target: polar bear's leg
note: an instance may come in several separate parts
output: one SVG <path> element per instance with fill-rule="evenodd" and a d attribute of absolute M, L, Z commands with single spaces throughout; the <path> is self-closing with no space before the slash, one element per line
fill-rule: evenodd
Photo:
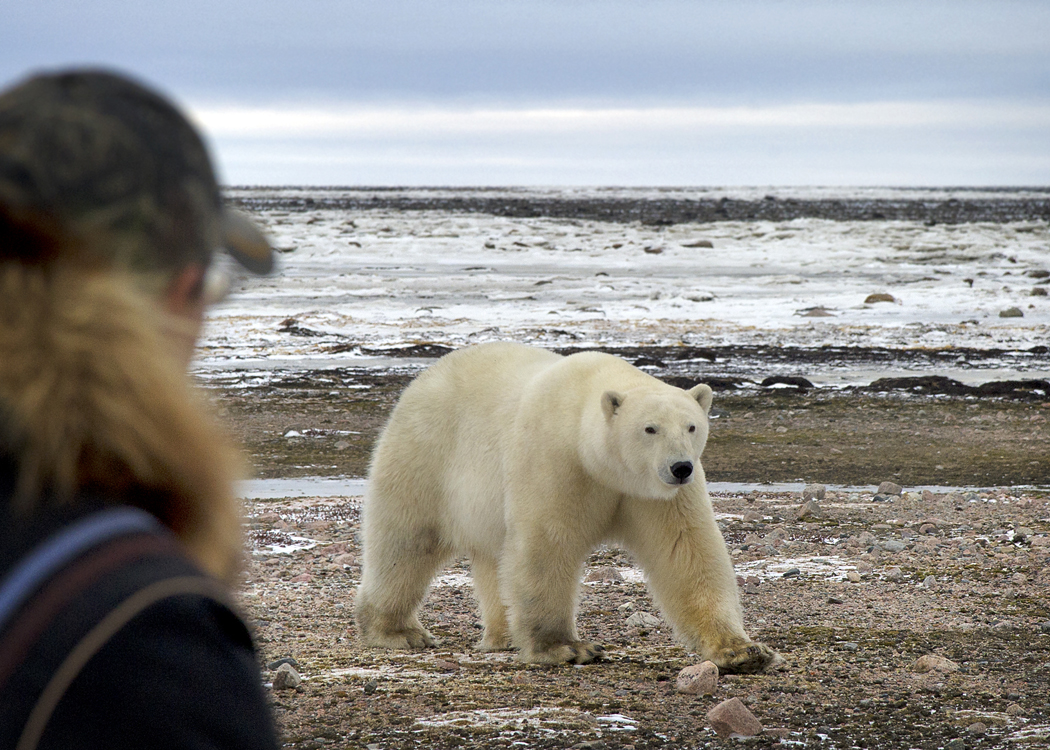
<path fill-rule="evenodd" d="M 556 664 L 569 662 L 580 664 L 588 663 L 599 657 L 603 649 L 600 645 L 580 640 L 575 623 L 576 603 L 583 564 L 588 550 L 566 539 L 553 543 L 543 531 L 535 529 L 521 533 L 510 532 L 508 536 L 501 570 L 508 610 L 512 641 L 519 650 L 519 657 L 523 662 Z"/>
<path fill-rule="evenodd" d="M 738 593 L 732 564 L 704 490 L 682 491 L 678 498 L 668 502 L 640 500 L 627 501 L 621 508 L 620 535 L 626 545 L 636 556 L 647 576 L 654 599 L 685 645 L 727 672 L 756 672 L 782 660 L 778 654 L 763 644 L 752 642 L 744 631 Z"/>
<path fill-rule="evenodd" d="M 417 614 L 430 582 L 450 553 L 433 529 L 417 528 L 386 532 L 381 540 L 366 534 L 362 579 L 355 601 L 355 615 L 362 641 L 369 646 L 394 649 L 420 649 L 437 645 L 437 640 L 421 625 Z"/>
<path fill-rule="evenodd" d="M 498 561 L 491 557 L 483 555 L 475 555 L 471 562 L 471 567 L 475 593 L 478 601 L 484 628 L 484 635 L 477 648 L 485 652 L 510 650 L 510 639 L 506 609 L 500 593 Z"/>

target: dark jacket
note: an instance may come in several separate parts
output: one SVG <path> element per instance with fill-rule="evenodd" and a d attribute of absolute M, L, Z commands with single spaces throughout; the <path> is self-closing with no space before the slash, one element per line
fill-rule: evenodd
<path fill-rule="evenodd" d="M 91 547 L 54 573 L 0 630 L 0 748 L 15 748 L 44 691 L 74 649 L 114 611 L 151 586 L 162 589 L 159 599 L 140 609 L 101 644 L 67 685 L 42 727 L 38 748 L 81 748 L 277 748 L 277 743 L 249 631 L 231 606 L 224 601 L 223 588 L 185 556 L 178 541 L 163 529 L 147 532 L 126 534 Z M 72 511 L 48 512 L 23 522 L 0 512 L 0 582 L 33 549 L 52 535 L 97 512 L 99 505 L 89 502 Z M 41 600 L 48 598 L 56 604 L 41 607 Z"/>

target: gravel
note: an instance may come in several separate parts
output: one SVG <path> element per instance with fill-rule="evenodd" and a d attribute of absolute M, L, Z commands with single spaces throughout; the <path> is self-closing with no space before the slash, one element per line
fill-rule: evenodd
<path fill-rule="evenodd" d="M 1045 593 L 1050 580 L 1050 497 L 1044 492 L 1006 488 L 956 492 L 909 492 L 875 504 L 873 493 L 828 489 L 817 521 L 795 520 L 802 494 L 755 491 L 717 495 L 712 499 L 738 573 L 747 629 L 789 659 L 786 670 L 759 675 L 723 676 L 710 696 L 677 692 L 678 673 L 704 660 L 677 645 L 668 626 L 631 627 L 628 617 L 656 611 L 640 573 L 624 550 L 603 547 L 592 554 L 587 571 L 605 571 L 581 589 L 578 620 L 581 635 L 607 646 L 603 662 L 581 667 L 543 667 L 519 664 L 510 653 L 482 654 L 472 650 L 481 633 L 466 560 L 454 560 L 433 585 L 420 618 L 443 642 L 437 650 L 409 653 L 364 650 L 358 643 L 351 613 L 361 557 L 357 541 L 359 498 L 307 498 L 250 502 L 248 536 L 252 550 L 240 597 L 257 634 L 264 665 L 294 659 L 302 684 L 269 692 L 287 747 L 568 747 L 643 748 L 724 746 L 707 713 L 722 701 L 737 698 L 765 729 L 747 742 L 763 748 L 783 741 L 798 747 L 921 747 L 1036 748 L 1050 736 L 1050 614 Z M 301 542 L 278 553 L 269 541 L 277 530 Z M 917 532 L 899 552 L 885 549 L 908 529 Z M 919 664 L 954 664 L 958 669 L 915 670 Z"/>

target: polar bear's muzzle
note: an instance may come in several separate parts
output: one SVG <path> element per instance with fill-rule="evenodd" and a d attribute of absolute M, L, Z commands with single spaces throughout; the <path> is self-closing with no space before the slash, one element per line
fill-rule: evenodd
<path fill-rule="evenodd" d="M 661 478 L 665 483 L 673 485 L 684 485 L 691 482 L 694 474 L 694 466 L 692 461 L 677 461 L 661 472 Z"/>

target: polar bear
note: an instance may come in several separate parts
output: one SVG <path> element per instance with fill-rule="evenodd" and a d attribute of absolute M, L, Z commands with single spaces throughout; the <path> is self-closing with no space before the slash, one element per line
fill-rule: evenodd
<path fill-rule="evenodd" d="M 591 662 L 603 651 L 600 645 L 581 640 L 574 622 L 580 581 L 587 557 L 601 542 L 616 542 L 631 550 L 645 572 L 652 595 L 682 642 L 725 671 L 756 672 L 781 659 L 772 649 L 750 640 L 744 631 L 734 571 L 713 514 L 699 460 L 707 439 L 712 390 L 701 384 L 687 391 L 665 384 L 611 354 L 588 352 L 562 356 L 543 349 L 497 342 L 450 353 L 418 377 L 403 393 L 376 445 L 363 510 L 363 573 L 354 608 L 359 631 L 366 646 L 413 650 L 436 644 L 416 615 L 431 580 L 450 556 L 468 555 L 485 632 L 478 648 L 488 651 L 516 648 L 521 661 L 538 663 Z"/>

